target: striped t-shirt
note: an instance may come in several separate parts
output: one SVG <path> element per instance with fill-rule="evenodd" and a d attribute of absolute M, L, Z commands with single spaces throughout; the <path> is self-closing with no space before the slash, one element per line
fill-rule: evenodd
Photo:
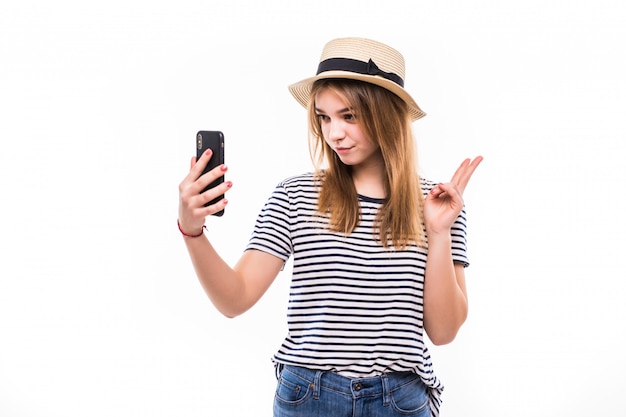
<path fill-rule="evenodd" d="M 423 287 L 427 254 L 426 249 L 412 245 L 403 250 L 384 248 L 374 234 L 374 219 L 383 201 L 359 196 L 361 219 L 355 230 L 349 235 L 330 231 L 327 227 L 327 220 L 317 213 L 318 192 L 313 174 L 309 173 L 286 179 L 278 185 L 259 215 L 247 249 L 261 250 L 285 260 L 293 255 L 293 268 L 287 316 L 288 332 L 281 346 L 274 356 L 274 362 L 333 372 L 352 378 L 374 376 L 393 371 L 411 371 L 419 375 L 429 389 L 432 410 L 438 414 L 442 384 L 432 371 L 431 357 L 423 341 Z M 452 259 L 467 266 L 465 214 L 463 210 L 452 228 Z M 425 195 L 436 184 L 421 180 L 422 189 Z"/>

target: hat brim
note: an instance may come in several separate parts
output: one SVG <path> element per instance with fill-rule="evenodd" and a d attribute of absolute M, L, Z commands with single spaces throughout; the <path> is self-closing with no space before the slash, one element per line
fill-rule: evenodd
<path fill-rule="evenodd" d="M 394 82 L 386 79 L 382 77 L 345 71 L 326 71 L 324 73 L 305 79 L 293 84 L 289 85 L 289 90 L 294 97 L 303 107 L 308 108 L 310 97 L 311 89 L 314 82 L 321 79 L 330 79 L 334 78 L 359 80 L 385 88 L 398 96 L 407 104 L 412 121 L 415 121 L 427 115 L 422 111 L 415 101 L 406 90 Z"/>

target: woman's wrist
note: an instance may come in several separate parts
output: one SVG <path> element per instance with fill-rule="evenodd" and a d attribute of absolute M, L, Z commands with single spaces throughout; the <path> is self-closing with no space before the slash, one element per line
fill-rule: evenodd
<path fill-rule="evenodd" d="M 181 226 L 180 221 L 181 220 L 177 219 L 177 225 L 179 230 L 184 237 L 192 238 L 196 238 L 202 236 L 206 227 L 205 225 L 202 226 L 199 232 L 193 233 L 190 231 L 184 231 L 182 227 Z"/>
<path fill-rule="evenodd" d="M 435 245 L 439 245 L 449 246 L 452 241 L 451 231 L 446 231 L 436 232 L 432 230 L 427 230 L 427 236 L 429 247 Z"/>

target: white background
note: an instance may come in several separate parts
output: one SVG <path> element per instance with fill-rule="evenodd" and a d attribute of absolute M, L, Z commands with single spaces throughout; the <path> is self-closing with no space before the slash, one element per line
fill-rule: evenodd
<path fill-rule="evenodd" d="M 626 169 L 622 157 L 626 135 L 626 8 L 621 1 L 368 1 L 120 1 L 59 1 L 3 1 L 0 6 L 0 353 L 0 416 L 270 416 L 275 380 L 270 359 L 283 337 L 290 264 L 258 305 L 234 321 L 222 317 L 209 302 L 196 279 L 176 225 L 178 185 L 187 171 L 197 129 L 220 129 L 226 133 L 229 177 L 234 183 L 226 216 L 208 219 L 209 236 L 227 261 L 235 263 L 245 246 L 258 211 L 278 180 L 311 169 L 306 143 L 306 112 L 290 97 L 286 85 L 314 74 L 324 42 L 338 36 L 364 36 L 388 43 L 406 55 L 407 88 L 429 115 L 415 124 L 423 176 L 445 182 L 464 157 L 482 154 L 485 159 L 466 190 L 471 265 L 467 272 L 471 316 L 453 344 L 431 349 L 436 370 L 446 385 L 442 416 L 520 416 L 613 415 L 622 408 L 626 314 L 623 260 Z"/>

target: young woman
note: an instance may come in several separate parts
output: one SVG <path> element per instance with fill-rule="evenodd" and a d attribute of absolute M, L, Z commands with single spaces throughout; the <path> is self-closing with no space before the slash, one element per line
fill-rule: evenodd
<path fill-rule="evenodd" d="M 227 171 L 225 165 L 199 176 L 211 156 L 210 151 L 191 163 L 191 170 L 180 185 L 179 226 L 200 282 L 216 308 L 228 317 L 238 316 L 254 305 L 269 287 L 291 255 L 294 259 L 288 314 L 288 333 L 274 357 L 278 379 L 274 405 L 274 417 L 311 416 L 438 416 L 442 384 L 433 372 L 430 357 L 424 342 L 424 330 L 433 344 L 451 343 L 466 317 L 468 308 L 464 271 L 468 263 L 466 252 L 466 229 L 462 194 L 481 158 L 464 160 L 449 183 L 433 183 L 418 177 L 411 123 L 425 115 L 404 88 L 404 58 L 391 47 L 365 38 L 340 38 L 325 44 L 317 74 L 289 87 L 296 100 L 308 109 L 311 151 L 316 171 L 288 178 L 277 186 L 259 215 L 247 249 L 234 268 L 223 262 L 203 232 L 205 217 L 226 207 L 226 199 L 206 208 L 203 204 L 226 192 L 233 184 L 229 181 L 202 193 L 203 188 Z"/>

